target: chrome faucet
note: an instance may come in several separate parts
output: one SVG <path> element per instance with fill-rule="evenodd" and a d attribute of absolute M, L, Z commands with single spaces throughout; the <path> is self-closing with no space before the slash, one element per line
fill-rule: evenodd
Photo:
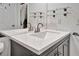
<path fill-rule="evenodd" d="M 35 32 L 40 32 L 40 28 L 39 25 L 42 25 L 43 28 L 43 24 L 42 23 L 38 23 L 37 28 L 36 27 Z"/>
<path fill-rule="evenodd" d="M 33 28 L 32 27 L 31 23 L 27 23 L 29 24 L 29 28 L 28 31 L 32 31 Z"/>

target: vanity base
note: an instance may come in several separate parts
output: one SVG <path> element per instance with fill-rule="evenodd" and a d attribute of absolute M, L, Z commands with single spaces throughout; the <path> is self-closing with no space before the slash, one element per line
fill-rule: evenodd
<path fill-rule="evenodd" d="M 70 33 L 69 35 L 65 37 L 54 45 L 41 54 L 39 55 L 38 55 L 35 53 L 24 47 L 18 43 L 12 40 L 11 41 L 11 56 L 69 56 L 70 54 Z"/>

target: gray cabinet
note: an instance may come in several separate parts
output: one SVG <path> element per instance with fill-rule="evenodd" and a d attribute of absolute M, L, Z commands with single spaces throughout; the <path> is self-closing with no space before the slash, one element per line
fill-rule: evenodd
<path fill-rule="evenodd" d="M 46 55 L 49 56 L 69 56 L 69 49 L 70 51 L 69 46 L 70 42 L 69 44 L 69 39 L 66 39 L 65 41 L 59 44 L 60 43 L 56 43 L 60 45 L 55 45 L 57 46 L 50 48 L 53 50 L 51 51 Z M 53 49 L 54 48 L 56 49 Z"/>
<path fill-rule="evenodd" d="M 70 41 L 69 43 L 70 39 L 70 35 L 69 35 L 65 37 L 58 42 L 54 45 L 45 51 L 41 54 L 39 56 L 65 56 L 69 56 L 69 52 L 70 48 L 69 50 Z M 38 56 L 37 54 L 36 54 L 28 49 L 15 42 L 11 40 L 11 47 L 12 47 L 11 51 L 11 55 L 14 56 Z"/>
<path fill-rule="evenodd" d="M 68 52 L 69 48 L 69 40 L 65 40 L 61 45 L 57 47 L 58 51 L 57 55 L 58 54 L 60 56 L 68 56 L 69 54 L 69 50 Z"/>
<path fill-rule="evenodd" d="M 11 55 L 14 56 L 28 56 L 31 55 L 29 56 L 37 55 L 28 49 L 24 47 L 13 41 L 11 41 Z"/>

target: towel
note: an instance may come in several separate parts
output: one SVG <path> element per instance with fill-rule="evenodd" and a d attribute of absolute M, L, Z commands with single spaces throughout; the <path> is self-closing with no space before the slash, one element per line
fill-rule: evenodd
<path fill-rule="evenodd" d="M 1 56 L 10 56 L 10 41 L 8 37 L 1 37 L 0 40 L 0 42 L 4 43 L 4 49 L 2 53 L 1 52 Z"/>
<path fill-rule="evenodd" d="M 73 56 L 79 56 L 79 36 L 72 35 L 71 37 L 70 44 L 70 55 Z"/>

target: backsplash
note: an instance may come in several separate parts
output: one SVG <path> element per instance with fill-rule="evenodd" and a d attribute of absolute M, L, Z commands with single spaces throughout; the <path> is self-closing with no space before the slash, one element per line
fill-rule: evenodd
<path fill-rule="evenodd" d="M 37 27 L 35 26 L 39 23 L 42 23 L 43 25 L 47 24 L 45 22 L 45 13 L 40 11 L 41 12 L 31 12 L 30 14 L 30 18 L 28 19 L 30 19 L 29 23 L 31 23 L 33 27 Z"/>
<path fill-rule="evenodd" d="M 29 20 L 28 21 L 29 23 L 31 23 L 32 26 L 33 26 L 33 28 L 36 28 L 38 23 L 42 23 L 44 25 L 44 27 L 46 27 L 46 4 L 42 4 L 42 3 L 38 4 L 37 3 L 35 4 L 34 3 L 32 4 L 31 3 L 29 4 L 29 10 L 28 11 L 29 11 Z M 37 5 L 36 4 L 37 4 Z M 39 6 L 39 7 L 38 7 Z M 42 7 L 41 7 L 42 6 Z"/>
<path fill-rule="evenodd" d="M 79 4 L 74 4 L 76 3 L 72 4 L 74 3 L 66 3 L 68 4 L 64 3 L 66 4 L 60 3 L 47 3 L 49 4 L 43 3 L 39 3 L 35 4 L 37 3 L 33 4 L 35 3 L 30 3 L 29 6 L 29 15 L 27 16 L 29 16 L 28 20 L 29 18 L 28 22 L 30 22 L 35 28 L 36 26 L 39 22 L 40 22 L 44 24 L 45 28 L 54 29 L 60 30 L 64 30 L 68 31 L 66 30 L 71 31 L 77 31 L 78 33 L 79 28 L 79 24 L 78 26 L 79 22 L 79 16 L 78 18 L 79 12 L 79 6 L 78 8 Z M 38 14 L 40 14 L 41 11 L 43 13 L 42 17 L 43 15 L 42 19 L 40 16 L 42 16 Z M 31 15 L 35 13 L 36 13 L 35 15 Z"/>

